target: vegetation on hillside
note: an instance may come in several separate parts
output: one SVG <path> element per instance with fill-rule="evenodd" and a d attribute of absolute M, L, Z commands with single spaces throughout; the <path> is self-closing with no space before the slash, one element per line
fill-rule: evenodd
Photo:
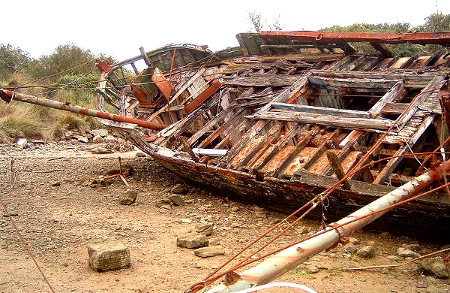
<path fill-rule="evenodd" d="M 52 54 L 42 56 L 37 59 L 30 58 L 28 53 L 14 46 L 0 44 L 0 87 L 18 91 L 22 93 L 46 97 L 61 101 L 68 101 L 85 107 L 94 107 L 95 88 L 98 80 L 98 72 L 95 66 L 95 59 L 105 59 L 111 62 L 115 62 L 112 57 L 102 55 L 96 56 L 89 50 L 81 48 L 73 44 L 59 45 Z M 58 139 L 66 130 L 75 129 L 82 132 L 94 125 L 98 127 L 98 122 L 93 118 L 39 106 L 22 103 L 16 103 L 6 104 L 1 101 L 0 106 L 0 143 L 11 142 L 21 137 L 46 140 Z"/>
<path fill-rule="evenodd" d="M 96 59 L 106 59 L 111 63 L 115 61 L 111 56 L 95 55 L 89 50 L 81 48 L 73 44 L 59 45 L 52 54 L 42 56 L 36 59 L 31 58 L 29 53 L 18 47 L 8 44 L 0 44 L 0 87 L 12 89 L 24 93 L 48 97 L 61 101 L 70 101 L 76 104 L 88 107 L 94 107 L 93 103 L 98 76 L 98 72 L 94 65 Z M 0 142 L 11 142 L 20 137 L 24 137 L 48 140 L 58 138 L 66 129 L 76 129 L 84 131 L 92 124 L 96 124 L 96 120 L 89 117 L 79 116 L 70 113 L 22 103 L 16 103 L 6 104 L 0 101 Z M 434 13 L 425 18 L 423 24 L 415 27 L 408 23 L 401 23 L 391 24 L 387 23 L 373 24 L 358 23 L 347 26 L 334 26 L 319 30 L 330 32 L 356 31 L 361 32 L 392 32 L 396 33 L 416 31 L 450 31 L 450 14 Z M 403 44 L 390 48 L 394 54 L 402 56 L 429 55 L 441 48 L 436 45 L 423 45 Z M 259 14 L 253 11 L 247 13 L 254 31 L 258 32 L 266 28 L 270 30 L 283 30 L 279 17 L 270 23 Z M 354 45 L 359 51 L 371 53 L 374 49 L 368 44 L 359 43 Z"/>

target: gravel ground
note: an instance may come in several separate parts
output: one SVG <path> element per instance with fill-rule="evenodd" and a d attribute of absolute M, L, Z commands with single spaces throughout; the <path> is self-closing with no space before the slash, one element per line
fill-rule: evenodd
<path fill-rule="evenodd" d="M 249 243 L 286 216 L 261 209 L 255 206 L 239 204 L 189 186 L 188 193 L 180 195 L 186 204 L 177 207 L 167 200 L 173 193 L 171 188 L 180 182 L 155 161 L 130 148 L 117 148 L 110 154 L 92 154 L 97 145 L 61 142 L 57 143 L 33 143 L 29 148 L 23 149 L 7 145 L 0 146 L 1 179 L 0 194 L 3 207 L 0 219 L 0 292 L 102 292 L 182 292 L 201 280 Z M 340 245 L 330 251 L 321 253 L 282 276 L 279 280 L 306 285 L 319 292 L 421 292 L 426 293 L 449 292 L 450 279 L 441 279 L 424 274 L 416 262 L 401 265 L 406 259 L 397 255 L 398 247 L 411 247 L 421 255 L 442 249 L 439 245 L 416 242 L 407 238 L 361 231 L 352 236 L 354 251 Z M 93 244 L 114 242 L 121 242 L 129 248 L 131 257 L 131 268 L 99 273 L 89 268 L 87 247 Z M 215 229 L 209 240 L 225 250 L 225 254 L 208 258 L 199 258 L 189 249 L 176 247 L 177 238 L 194 230 L 198 223 L 213 223 Z M 105 179 L 109 171 L 119 169 L 119 156 L 123 166 L 131 166 L 135 172 L 125 180 L 138 194 L 136 203 L 129 205 L 119 204 L 118 197 L 129 188 L 119 178 Z M 319 222 L 305 221 L 275 244 L 284 245 L 319 229 Z M 364 270 L 347 270 L 347 268 L 395 264 L 399 267 Z M 356 253 L 366 246 L 374 247 L 373 257 L 362 257 Z M 259 292 L 302 292 L 297 289 L 266 289 Z"/>

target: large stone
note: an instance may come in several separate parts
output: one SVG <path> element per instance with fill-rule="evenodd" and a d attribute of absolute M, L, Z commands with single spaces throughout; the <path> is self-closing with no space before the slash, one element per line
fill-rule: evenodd
<path fill-rule="evenodd" d="M 449 271 L 445 265 L 444 260 L 440 257 L 435 257 L 433 258 L 429 258 L 421 260 L 420 264 L 421 268 L 427 272 L 432 274 L 438 278 L 447 279 L 450 277 L 450 275 Z"/>
<path fill-rule="evenodd" d="M 194 254 L 199 257 L 206 258 L 215 256 L 220 255 L 224 255 L 225 253 L 224 249 L 220 247 L 216 246 L 217 247 L 205 247 L 199 248 L 194 251 Z"/>
<path fill-rule="evenodd" d="M 104 129 L 93 129 L 95 130 L 91 130 L 90 133 L 95 136 L 99 136 L 104 137 L 108 135 L 108 130 Z"/>
<path fill-rule="evenodd" d="M 375 248 L 373 246 L 369 245 L 367 245 L 358 250 L 356 253 L 359 257 L 366 258 L 371 258 L 375 256 Z"/>
<path fill-rule="evenodd" d="M 137 194 L 137 192 L 129 189 L 119 195 L 119 203 L 123 204 L 124 205 L 130 205 L 136 202 Z"/>
<path fill-rule="evenodd" d="M 130 252 L 128 248 L 124 245 L 120 243 L 104 243 L 100 244 L 88 245 L 89 265 L 94 271 L 101 272 L 126 268 L 130 267 L 131 263 L 130 256 Z"/>
<path fill-rule="evenodd" d="M 195 229 L 197 233 L 202 234 L 208 236 L 212 235 L 213 231 L 213 226 L 215 226 L 211 223 L 207 223 L 203 224 L 199 224 L 195 226 Z"/>
<path fill-rule="evenodd" d="M 180 196 L 176 195 L 172 195 L 174 196 L 170 196 L 169 199 L 175 206 L 184 206 L 185 204 L 185 202 Z"/>
<path fill-rule="evenodd" d="M 186 235 L 178 237 L 177 240 L 177 246 L 179 247 L 193 249 L 203 247 L 205 247 L 209 245 L 209 241 L 207 237 L 204 235 L 196 233 L 191 233 Z"/>
<path fill-rule="evenodd" d="M 420 256 L 421 255 L 415 252 L 410 249 L 409 249 L 403 247 L 399 247 L 397 250 L 397 255 L 405 258 L 407 257 L 416 258 Z"/>
<path fill-rule="evenodd" d="M 187 194 L 189 190 L 189 189 L 186 185 L 182 184 L 176 184 L 176 185 L 172 187 L 171 192 L 177 194 Z"/>

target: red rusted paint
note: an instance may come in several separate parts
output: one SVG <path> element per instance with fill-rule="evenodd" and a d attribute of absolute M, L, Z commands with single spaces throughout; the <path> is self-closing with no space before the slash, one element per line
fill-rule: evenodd
<path fill-rule="evenodd" d="M 171 85 L 169 80 L 165 78 L 165 77 L 159 68 L 156 67 L 152 76 L 152 80 L 168 101 L 169 99 L 173 89 L 172 85 Z"/>
<path fill-rule="evenodd" d="M 221 86 L 222 85 L 219 80 L 215 79 L 214 79 L 209 87 L 198 96 L 192 101 L 183 108 L 187 112 L 185 113 L 189 113 L 191 112 L 205 101 L 218 90 Z"/>
<path fill-rule="evenodd" d="M 111 66 L 104 60 L 97 60 L 95 65 L 96 65 L 97 68 L 102 72 L 108 73 L 111 69 Z"/>
<path fill-rule="evenodd" d="M 0 96 L 4 101 L 8 103 L 11 102 L 12 98 L 13 98 L 14 92 L 13 92 L 9 90 L 2 89 L 0 92 Z"/>
<path fill-rule="evenodd" d="M 425 44 L 435 44 L 450 43 L 450 32 L 425 32 L 403 33 L 386 33 L 364 32 L 323 32 L 301 31 L 262 31 L 259 35 L 263 38 L 273 38 L 271 39 L 282 38 L 291 39 L 301 41 L 316 42 L 338 42 L 342 41 L 351 42 L 368 42 L 375 43 L 398 44 L 404 43 Z"/>

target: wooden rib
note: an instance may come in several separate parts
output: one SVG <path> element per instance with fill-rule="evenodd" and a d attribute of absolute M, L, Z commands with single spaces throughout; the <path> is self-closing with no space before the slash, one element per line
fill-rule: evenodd
<path fill-rule="evenodd" d="M 247 165 L 250 160 L 257 160 L 259 156 L 256 154 L 260 154 L 271 145 L 271 140 L 278 140 L 281 134 L 280 132 L 284 124 L 280 122 L 276 122 L 263 136 L 263 137 L 256 140 L 254 139 L 250 141 L 242 148 L 240 153 L 236 155 L 227 167 L 230 168 L 243 167 Z M 235 164 L 236 159 L 234 158 L 239 158 L 239 165 Z M 240 157 L 242 152 L 247 152 L 244 157 Z M 255 145 L 254 144 L 257 141 Z"/>
<path fill-rule="evenodd" d="M 337 135 L 341 132 L 341 128 L 336 128 L 333 132 L 329 133 L 328 137 L 324 138 L 324 139 L 323 143 L 318 146 L 316 150 L 310 158 L 304 163 L 303 168 L 306 169 L 310 168 L 316 161 L 325 151 L 327 147 L 328 141 Z M 324 171 L 326 168 L 325 166 Z"/>
<path fill-rule="evenodd" d="M 279 177 L 282 172 L 286 169 L 301 151 L 319 132 L 320 128 L 316 126 L 312 129 L 312 133 L 308 136 L 301 139 L 296 143 L 295 148 L 289 155 L 282 163 L 282 164 L 273 171 L 272 170 L 271 175 L 274 177 Z M 308 127 L 307 125 L 297 124 L 291 130 L 288 135 L 288 139 L 290 140 L 301 131 L 303 127 Z"/>
<path fill-rule="evenodd" d="M 402 160 L 402 157 L 396 157 L 407 153 L 408 149 L 407 145 L 400 147 L 394 155 L 395 158 L 391 159 L 379 173 L 378 175 L 373 182 L 375 184 L 379 184 L 383 183 L 386 179 L 388 179 L 390 175 Z"/>
<path fill-rule="evenodd" d="M 221 135 L 227 130 L 234 125 L 236 125 L 244 115 L 246 110 L 248 110 L 245 108 L 241 108 L 235 113 L 234 118 L 230 119 L 217 129 L 198 145 L 199 148 L 204 148 L 211 144 L 215 139 Z"/>
<path fill-rule="evenodd" d="M 254 137 L 270 122 L 267 120 L 261 120 L 254 124 L 243 136 L 239 141 L 239 142 L 234 145 L 231 150 L 228 151 L 227 155 L 226 155 L 220 160 L 220 164 L 219 165 L 223 167 L 227 166 L 228 163 L 232 161 L 235 156 L 246 146 L 250 143 L 250 141 L 254 139 Z"/>
<path fill-rule="evenodd" d="M 398 129 L 402 129 L 414 115 L 421 104 L 434 92 L 438 90 L 442 85 L 442 81 L 446 78 L 442 75 L 438 75 L 433 78 L 429 83 L 413 100 L 410 104 L 407 110 L 398 118 L 396 122 L 396 126 Z"/>
<path fill-rule="evenodd" d="M 368 111 L 372 118 L 378 117 L 382 110 L 386 105 L 386 104 L 391 103 L 395 101 L 400 100 L 406 95 L 406 93 L 403 81 L 399 81 L 380 99 L 373 105 L 369 111 Z"/>

